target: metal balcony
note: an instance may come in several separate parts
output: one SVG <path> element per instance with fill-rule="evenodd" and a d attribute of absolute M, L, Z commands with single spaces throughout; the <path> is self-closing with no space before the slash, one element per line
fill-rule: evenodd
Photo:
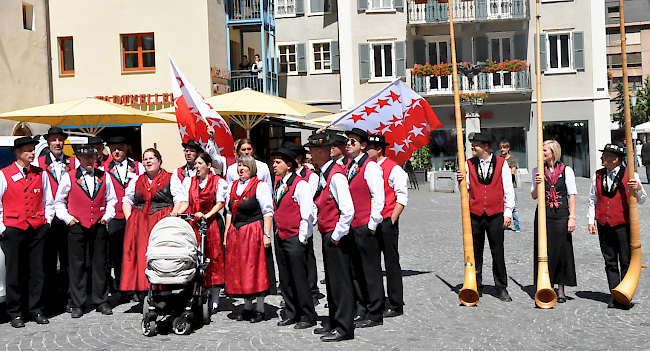
<path fill-rule="evenodd" d="M 248 88 L 257 91 L 273 95 L 277 95 L 277 74 L 276 74 L 265 69 L 261 75 L 255 71 L 249 70 L 237 70 L 231 72 L 230 87 L 230 91 L 232 92 Z M 264 82 L 263 75 L 266 75 L 266 87 Z"/>
<path fill-rule="evenodd" d="M 274 8 L 272 0 L 229 0 L 227 3 L 227 25 L 245 25 L 267 23 L 274 23 Z"/>
<path fill-rule="evenodd" d="M 529 0 L 451 0 L 439 1 L 429 0 L 423 3 L 419 1 L 411 0 L 407 0 L 408 24 L 424 24 L 449 23 L 449 7 L 451 3 L 454 22 L 476 22 L 515 19 L 526 19 L 530 18 Z"/>
<path fill-rule="evenodd" d="M 517 72 L 501 71 L 493 73 L 480 73 L 473 78 L 473 89 L 470 90 L 469 80 L 466 76 L 459 75 L 459 90 L 461 93 L 475 91 L 486 93 L 498 93 L 519 92 L 532 91 L 530 72 L 530 65 L 527 69 Z M 419 77 L 412 75 L 411 84 L 412 89 L 423 96 L 453 95 L 453 83 L 452 76 L 433 76 Z"/>

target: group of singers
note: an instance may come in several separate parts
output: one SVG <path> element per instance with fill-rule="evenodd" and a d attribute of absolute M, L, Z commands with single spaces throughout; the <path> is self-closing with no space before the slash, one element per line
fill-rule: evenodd
<path fill-rule="evenodd" d="M 403 287 L 398 248 L 399 218 L 408 201 L 406 172 L 385 155 L 387 144 L 383 135 L 373 135 L 356 128 L 341 134 L 324 130 L 311 135 L 305 147 L 291 142 L 271 153 L 274 180 L 267 164 L 254 159 L 253 143 L 247 138 L 234 143 L 238 162 L 226 168 L 226 160 L 217 153 L 212 137 L 205 148 L 194 139 L 182 144 L 187 163 L 171 173 L 162 168 L 162 156 L 155 148 L 144 150 L 141 163 L 127 157 L 128 140 L 120 136 L 109 138 L 110 157 L 103 156 L 104 141 L 92 136 L 86 145 L 75 146 L 76 159 L 62 153 L 67 134 L 55 126 L 45 135 L 50 153 L 35 160 L 35 141 L 30 137 L 16 138 L 13 148 L 17 161 L 0 171 L 0 225 L 7 272 L 7 310 L 13 327 L 23 327 L 28 313 L 38 324 L 46 324 L 44 290 L 48 290 L 48 304 L 65 304 L 73 319 L 83 316 L 89 289 L 93 306 L 104 315 L 113 314 L 108 302 L 109 287 L 114 284 L 127 298 L 142 299 L 149 286 L 145 273 L 148 240 L 151 229 L 161 218 L 188 212 L 206 220 L 209 227 L 205 251 L 210 263 L 203 282 L 210 292 L 212 312 L 217 309 L 221 292 L 244 299 L 244 310 L 236 319 L 255 323 L 264 320 L 264 297 L 276 289 L 272 242 L 279 271 L 279 284 L 285 307 L 278 325 L 304 329 L 316 326 L 315 306 L 320 296 L 312 236 L 316 224 L 321 235 L 329 320 L 313 331 L 325 342 L 354 339 L 354 329 L 383 325 L 383 318 L 403 315 Z M 478 289 L 482 296 L 482 268 L 484 241 L 487 236 L 492 255 L 496 297 L 510 302 L 504 253 L 504 229 L 510 225 L 514 203 L 514 191 L 509 165 L 489 149 L 493 140 L 483 132 L 470 135 L 473 157 L 466 161 L 467 175 L 458 174 L 459 182 L 467 176 Z M 594 174 L 589 199 L 589 232 L 598 233 L 610 289 L 615 287 L 626 273 L 630 258 L 627 198 L 632 192 L 642 204 L 647 196 L 636 175 L 630 177 L 624 164 L 625 148 L 609 143 L 601 150 L 603 167 Z M 558 303 L 566 302 L 564 287 L 577 285 L 571 234 L 575 229 L 575 177 L 572 169 L 560 162 L 561 150 L 557 141 L 546 141 L 543 148 L 544 173 L 536 170 L 530 196 L 536 198 L 538 185 L 545 183 L 550 282 L 558 285 Z M 387 283 L 384 289 L 381 256 L 383 252 Z M 308 152 L 316 169 L 305 161 Z M 622 307 L 612 300 L 608 307 Z"/>

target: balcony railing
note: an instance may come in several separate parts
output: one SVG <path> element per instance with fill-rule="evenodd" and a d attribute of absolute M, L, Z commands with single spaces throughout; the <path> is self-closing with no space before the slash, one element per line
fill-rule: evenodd
<path fill-rule="evenodd" d="M 530 66 L 524 70 L 516 72 L 502 71 L 491 73 L 480 73 L 473 78 L 473 86 L 472 88 L 480 92 L 490 93 L 531 91 Z M 453 94 L 453 84 L 452 75 L 447 76 L 430 76 L 422 77 L 412 76 L 412 88 L 418 93 L 424 95 L 446 95 Z M 469 79 L 465 76 L 459 75 L 459 92 L 466 92 L 470 91 Z"/>
<path fill-rule="evenodd" d="M 229 22 L 252 22 L 259 21 L 263 19 L 267 21 L 273 17 L 273 4 L 271 0 L 229 0 L 228 5 L 228 18 Z"/>
<path fill-rule="evenodd" d="M 244 70 L 231 71 L 230 88 L 230 92 L 238 91 L 247 88 L 257 91 L 277 96 L 277 75 L 266 70 L 260 75 L 260 71 Z M 263 75 L 266 75 L 267 80 L 265 86 L 263 79 Z"/>
<path fill-rule="evenodd" d="M 470 22 L 509 19 L 530 18 L 529 0 L 453 0 L 439 1 L 429 0 L 424 3 L 420 3 L 413 0 L 407 0 L 409 24 L 445 23 L 449 22 L 449 7 L 451 3 L 454 22 Z"/>

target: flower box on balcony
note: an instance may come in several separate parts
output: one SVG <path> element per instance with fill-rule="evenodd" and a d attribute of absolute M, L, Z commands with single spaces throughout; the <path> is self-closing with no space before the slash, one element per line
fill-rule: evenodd
<path fill-rule="evenodd" d="M 429 1 L 427 0 L 414 0 L 415 4 L 425 4 Z"/>
<path fill-rule="evenodd" d="M 452 74 L 452 68 L 451 64 L 447 63 L 443 63 L 435 65 L 430 65 L 428 62 L 423 65 L 415 65 L 412 70 L 412 74 L 417 77 L 438 76 L 447 76 Z"/>
<path fill-rule="evenodd" d="M 460 99 L 463 105 L 472 105 L 479 106 L 483 105 L 484 100 L 488 99 L 488 95 L 484 93 L 478 93 L 472 92 L 470 93 L 466 93 L 460 94 Z"/>

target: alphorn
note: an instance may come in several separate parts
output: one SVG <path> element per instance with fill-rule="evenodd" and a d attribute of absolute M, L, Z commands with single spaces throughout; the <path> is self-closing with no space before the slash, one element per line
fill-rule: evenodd
<path fill-rule="evenodd" d="M 634 190 L 630 188 L 628 197 L 629 205 L 630 243 L 630 264 L 626 274 L 618 286 L 611 291 L 613 298 L 618 302 L 626 306 L 629 306 L 638 284 L 640 276 L 642 257 L 641 243 L 637 201 Z M 628 177 L 633 178 L 635 173 L 634 146 L 632 136 L 629 97 L 629 89 L 624 85 L 623 92 L 626 141 L 626 152 L 628 172 Z M 628 76 L 627 67 L 626 42 L 623 0 L 619 0 L 620 19 L 621 51 L 623 74 L 623 82 L 627 82 Z"/>
<path fill-rule="evenodd" d="M 544 309 L 548 309 L 553 307 L 557 301 L 557 297 L 550 282 L 548 266 L 547 235 L 545 197 L 545 190 L 544 182 L 537 187 L 538 195 L 537 194 L 538 205 L 538 245 L 537 249 L 538 261 L 537 290 L 535 296 L 535 302 L 537 306 Z M 537 165 L 538 173 L 544 174 L 543 143 L 542 97 L 541 88 L 541 60 L 540 45 L 536 45 L 536 88 L 537 100 L 536 104 L 537 110 Z M 540 0 L 536 0 L 536 42 L 540 44 L 540 17 L 539 13 L 540 7 Z"/>
<path fill-rule="evenodd" d="M 464 256 L 464 264 L 465 270 L 463 287 L 460 291 L 458 296 L 461 303 L 466 306 L 473 306 L 478 303 L 479 297 L 477 289 L 476 272 L 473 241 L 471 226 L 467 180 L 463 177 L 459 185 L 461 196 L 462 221 Z M 452 8 L 450 4 L 449 10 L 450 36 L 454 98 L 458 159 L 459 171 L 464 176 L 466 176 L 466 164 L 460 106 L 457 63 L 455 44 Z"/>

